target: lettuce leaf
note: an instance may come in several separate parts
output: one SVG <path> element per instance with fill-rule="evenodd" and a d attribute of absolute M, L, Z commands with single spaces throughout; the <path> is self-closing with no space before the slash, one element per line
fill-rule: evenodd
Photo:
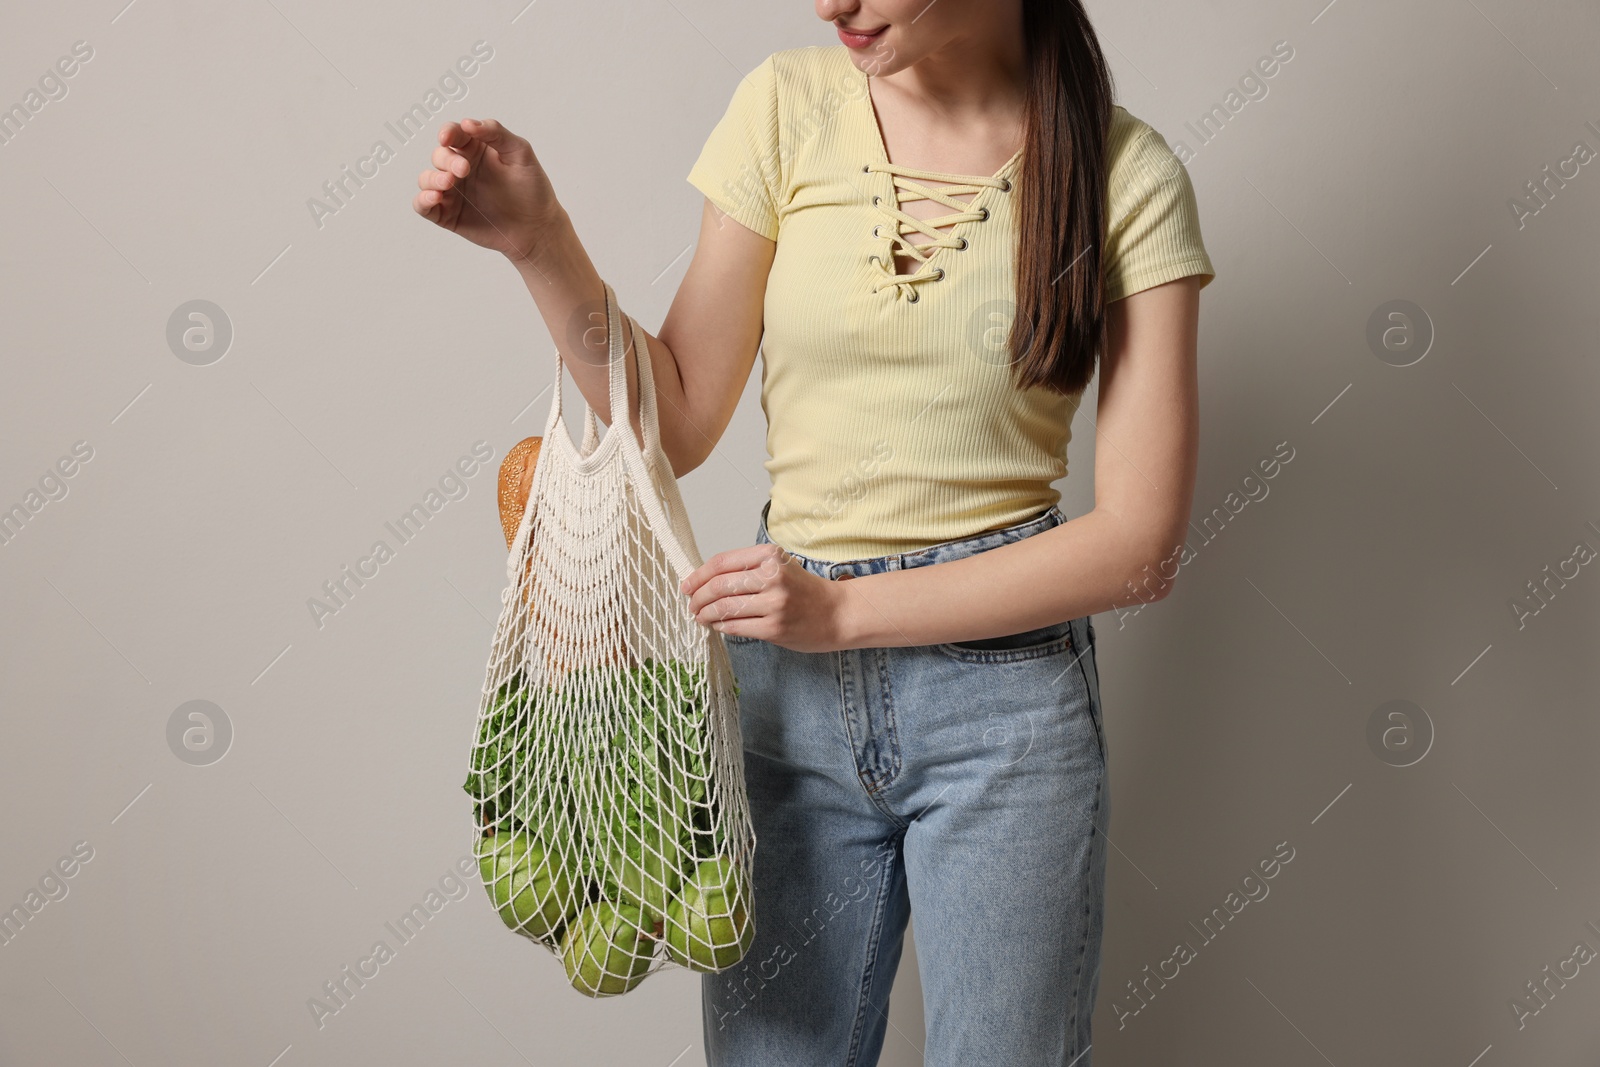
<path fill-rule="evenodd" d="M 659 876 L 659 857 L 682 862 L 678 876 L 718 854 L 722 841 L 713 827 L 707 796 L 707 719 L 703 667 L 648 658 L 639 667 L 594 666 L 570 671 L 558 686 L 529 689 L 520 673 L 498 688 L 483 721 L 464 789 L 473 798 L 479 823 L 508 831 L 526 829 L 561 854 L 584 858 L 574 873 L 587 882 L 601 883 L 609 896 L 618 889 L 618 858 Z M 619 702 L 629 709 L 624 725 L 609 737 L 600 736 L 597 718 L 584 709 Z"/>
<path fill-rule="evenodd" d="M 534 695 L 526 686 L 523 676 L 519 673 L 498 687 L 480 726 L 478 742 L 473 748 L 464 789 L 475 801 L 475 814 L 480 825 L 508 831 L 513 829 L 511 812 L 527 727 Z"/>

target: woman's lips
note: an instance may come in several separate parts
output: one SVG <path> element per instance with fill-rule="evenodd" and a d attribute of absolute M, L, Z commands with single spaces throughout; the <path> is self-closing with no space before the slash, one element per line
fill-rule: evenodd
<path fill-rule="evenodd" d="M 854 32 L 841 27 L 837 27 L 838 34 L 842 43 L 849 47 L 856 49 L 865 48 L 878 38 L 887 29 L 886 25 L 870 32 Z"/>

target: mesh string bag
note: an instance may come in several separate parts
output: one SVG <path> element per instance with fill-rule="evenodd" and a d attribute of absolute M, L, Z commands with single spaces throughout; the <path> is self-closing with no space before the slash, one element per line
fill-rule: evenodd
<path fill-rule="evenodd" d="M 594 411 L 584 404 L 584 441 L 575 447 L 561 415 L 561 353 L 545 437 L 507 564 L 508 580 L 487 666 L 466 788 L 473 799 L 474 843 L 484 887 L 507 926 L 558 955 L 575 990 L 594 997 L 622 994 L 668 963 L 713 973 L 742 960 L 754 937 L 751 865 L 756 842 L 747 805 L 735 680 L 722 635 L 696 622 L 678 583 L 702 563 L 669 461 L 662 450 L 651 364 L 643 331 L 619 309 L 609 283 L 605 295 L 612 425 L 600 440 Z M 625 344 L 636 353 L 642 445 L 630 426 Z"/>

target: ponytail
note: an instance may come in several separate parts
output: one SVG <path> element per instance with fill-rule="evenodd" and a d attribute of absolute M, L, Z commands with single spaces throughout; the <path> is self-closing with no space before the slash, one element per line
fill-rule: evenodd
<path fill-rule="evenodd" d="M 1111 75 L 1081 0 L 1023 0 L 1023 26 L 1028 72 L 1024 146 L 1018 178 L 1018 233 L 1015 283 L 1016 309 L 1008 341 L 1020 388 L 1043 385 L 1070 396 L 1085 389 L 1093 373 L 1104 333 L 1105 315 L 1102 252 L 1106 226 L 1107 174 L 1106 145 L 1113 104 Z"/>

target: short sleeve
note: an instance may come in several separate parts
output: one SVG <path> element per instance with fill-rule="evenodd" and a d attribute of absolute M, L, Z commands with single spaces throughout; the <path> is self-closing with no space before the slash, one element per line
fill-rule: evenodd
<path fill-rule="evenodd" d="M 710 134 L 686 179 L 722 211 L 753 231 L 775 241 L 778 235 L 778 191 L 780 187 L 776 77 L 773 56 L 768 57 L 737 84 L 727 109 Z"/>
<path fill-rule="evenodd" d="M 1112 159 L 1108 183 L 1107 239 L 1103 261 L 1105 272 L 1105 301 L 1109 303 L 1148 288 L 1190 275 L 1203 275 L 1202 288 L 1216 275 L 1202 240 L 1197 202 L 1187 170 L 1160 134 L 1152 127 L 1144 126 Z"/>

